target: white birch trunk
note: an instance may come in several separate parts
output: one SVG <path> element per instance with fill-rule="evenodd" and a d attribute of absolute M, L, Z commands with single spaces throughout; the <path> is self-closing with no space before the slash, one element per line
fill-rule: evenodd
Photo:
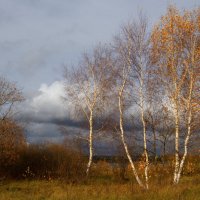
<path fill-rule="evenodd" d="M 180 163 L 179 170 L 177 174 L 177 178 L 176 182 L 178 185 L 180 178 L 183 168 L 184 164 L 188 151 L 188 145 L 191 134 L 191 123 L 192 117 L 191 102 L 192 96 L 193 84 L 193 80 L 192 78 L 194 77 L 191 77 L 189 92 L 189 96 L 187 104 L 188 115 L 187 126 L 187 133 L 184 143 L 184 153 Z"/>
<path fill-rule="evenodd" d="M 121 138 L 125 151 L 127 157 L 129 161 L 134 175 L 136 179 L 136 180 L 141 187 L 145 188 L 139 177 L 134 164 L 129 152 L 127 144 L 125 140 L 124 133 L 123 122 L 123 118 L 122 103 L 122 96 L 125 84 L 125 81 L 119 93 L 119 97 L 118 95 L 119 101 L 118 103 L 120 115 L 120 134 Z"/>
<path fill-rule="evenodd" d="M 91 110 L 89 121 L 89 130 L 90 128 L 89 135 L 89 158 L 87 166 L 87 168 L 86 173 L 88 177 L 91 166 L 93 157 L 93 113 Z"/>
<path fill-rule="evenodd" d="M 181 160 L 179 170 L 177 174 L 176 184 L 180 183 L 179 182 L 182 171 L 184 164 L 188 151 L 188 145 L 191 133 L 191 127 L 189 124 L 188 131 L 184 144 L 184 154 Z"/>
<path fill-rule="evenodd" d="M 174 176 L 173 183 L 176 184 L 177 182 L 177 177 L 179 169 L 179 120 L 178 105 L 178 100 L 176 97 L 175 102 L 175 109 L 174 107 L 175 111 L 174 109 L 175 113 L 174 111 L 175 117 L 175 161 Z"/>
<path fill-rule="evenodd" d="M 146 123 L 144 119 L 144 111 L 142 111 L 142 116 L 143 130 L 143 135 L 144 139 L 143 137 L 144 143 L 144 147 L 145 161 L 145 176 L 146 186 L 147 190 L 149 188 L 148 183 L 149 182 L 148 179 L 148 174 L 149 162 L 147 148 L 146 132 Z"/>
<path fill-rule="evenodd" d="M 141 111 L 141 117 L 143 128 L 143 143 L 144 147 L 145 163 L 145 173 L 144 171 L 145 177 L 146 187 L 148 190 L 149 186 L 148 174 L 149 162 L 147 148 L 146 130 L 146 123 L 144 117 L 144 103 L 143 88 L 143 79 L 141 82 L 140 95 Z"/>

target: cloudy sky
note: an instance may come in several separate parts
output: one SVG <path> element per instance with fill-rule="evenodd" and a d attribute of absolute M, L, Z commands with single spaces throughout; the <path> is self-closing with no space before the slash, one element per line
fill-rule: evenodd
<path fill-rule="evenodd" d="M 62 138 L 58 131 L 58 125 L 66 123 L 73 126 L 74 124 L 70 119 L 70 115 L 67 108 L 63 109 L 63 103 L 60 97 L 63 95 L 62 76 L 62 69 L 64 65 L 71 65 L 77 63 L 83 51 L 89 50 L 96 44 L 100 42 L 109 42 L 114 34 L 118 32 L 120 25 L 129 20 L 136 17 L 140 9 L 148 16 L 150 24 L 152 24 L 159 20 L 160 16 L 165 13 L 166 9 L 169 4 L 174 4 L 181 9 L 189 9 L 199 6 L 199 0 L 100 0 L 0 0 L 0 75 L 5 77 L 12 81 L 17 82 L 18 86 L 23 89 L 26 100 L 23 104 L 23 109 L 20 116 L 28 122 L 27 135 L 28 140 L 34 142 L 46 140 L 55 141 L 61 140 Z"/>

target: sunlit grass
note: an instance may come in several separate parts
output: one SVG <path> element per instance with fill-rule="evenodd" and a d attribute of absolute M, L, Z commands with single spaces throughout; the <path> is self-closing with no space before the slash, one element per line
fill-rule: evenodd
<path fill-rule="evenodd" d="M 134 182 L 128 181 L 123 183 L 117 183 L 108 179 L 98 179 L 90 181 L 80 184 L 68 184 L 64 182 L 60 181 L 41 181 L 37 180 L 33 181 L 11 181 L 1 182 L 0 189 L 0 200 L 10 200 L 14 199 L 19 200 L 79 200 L 93 200 L 97 199 L 102 200 L 143 200 L 154 200 L 152 199 L 161 200 L 182 200 L 186 199 L 191 200 L 196 200 L 200 199 L 200 179 L 199 175 L 194 177 L 184 177 L 179 185 L 175 186 L 171 185 L 159 186 L 158 184 L 154 185 L 152 183 L 150 191 L 143 190 L 137 186 Z"/>

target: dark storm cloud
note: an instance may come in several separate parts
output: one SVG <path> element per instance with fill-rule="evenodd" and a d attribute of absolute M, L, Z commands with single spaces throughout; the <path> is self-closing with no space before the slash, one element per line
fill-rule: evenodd
<path fill-rule="evenodd" d="M 26 137 L 28 141 L 28 142 L 35 143 L 41 143 L 45 141 L 52 142 L 61 142 L 64 138 L 64 136 L 59 132 L 57 127 L 53 124 L 32 123 L 31 122 L 27 128 L 26 126 Z"/>

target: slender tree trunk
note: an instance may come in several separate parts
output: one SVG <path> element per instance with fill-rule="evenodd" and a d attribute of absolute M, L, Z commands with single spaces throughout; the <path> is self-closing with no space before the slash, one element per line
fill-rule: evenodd
<path fill-rule="evenodd" d="M 127 143 L 126 143 L 124 135 L 123 120 L 123 110 L 122 106 L 123 108 L 122 101 L 122 96 L 125 83 L 124 84 L 121 89 L 119 93 L 118 100 L 120 101 L 118 102 L 120 117 L 120 134 L 121 138 L 125 151 L 127 157 L 129 161 L 134 175 L 136 179 L 136 180 L 141 187 L 145 188 L 138 175 L 134 164 L 128 149 Z"/>
<path fill-rule="evenodd" d="M 192 96 L 193 84 L 193 80 L 190 81 L 189 96 L 187 104 L 188 115 L 187 124 L 187 133 L 184 144 L 184 153 L 182 158 L 180 164 L 179 170 L 177 174 L 177 178 L 176 182 L 178 183 L 179 182 L 183 167 L 188 151 L 188 145 L 191 134 L 191 123 L 192 117 L 191 102 Z"/>
<path fill-rule="evenodd" d="M 147 148 L 146 132 L 146 123 L 144 119 L 144 112 L 143 107 L 141 111 L 143 112 L 141 113 L 142 115 L 143 132 L 143 137 L 144 147 L 145 163 L 145 176 L 146 186 L 147 190 L 149 188 L 148 183 L 148 172 L 149 162 Z"/>
<path fill-rule="evenodd" d="M 91 111 L 89 121 L 89 130 L 90 128 L 89 135 L 89 158 L 87 166 L 87 168 L 86 173 L 88 177 L 91 166 L 93 157 L 93 111 Z"/>
<path fill-rule="evenodd" d="M 184 154 L 181 160 L 179 170 L 177 174 L 177 178 L 176 182 L 178 185 L 179 182 L 183 167 L 185 161 L 188 151 L 188 145 L 191 133 L 191 126 L 189 125 L 187 134 L 184 144 Z"/>
<path fill-rule="evenodd" d="M 179 167 L 179 120 L 178 105 L 178 99 L 176 99 L 175 102 L 175 162 L 174 177 L 174 181 L 173 179 L 174 184 L 177 184 L 177 178 Z"/>
<path fill-rule="evenodd" d="M 149 188 L 148 179 L 148 174 L 149 162 L 147 148 L 146 130 L 146 124 L 144 116 L 144 103 L 143 88 L 143 73 L 141 79 L 140 94 L 141 113 L 141 117 L 143 128 L 143 140 L 145 160 L 145 173 L 144 171 L 145 177 L 146 186 L 147 190 Z"/>

